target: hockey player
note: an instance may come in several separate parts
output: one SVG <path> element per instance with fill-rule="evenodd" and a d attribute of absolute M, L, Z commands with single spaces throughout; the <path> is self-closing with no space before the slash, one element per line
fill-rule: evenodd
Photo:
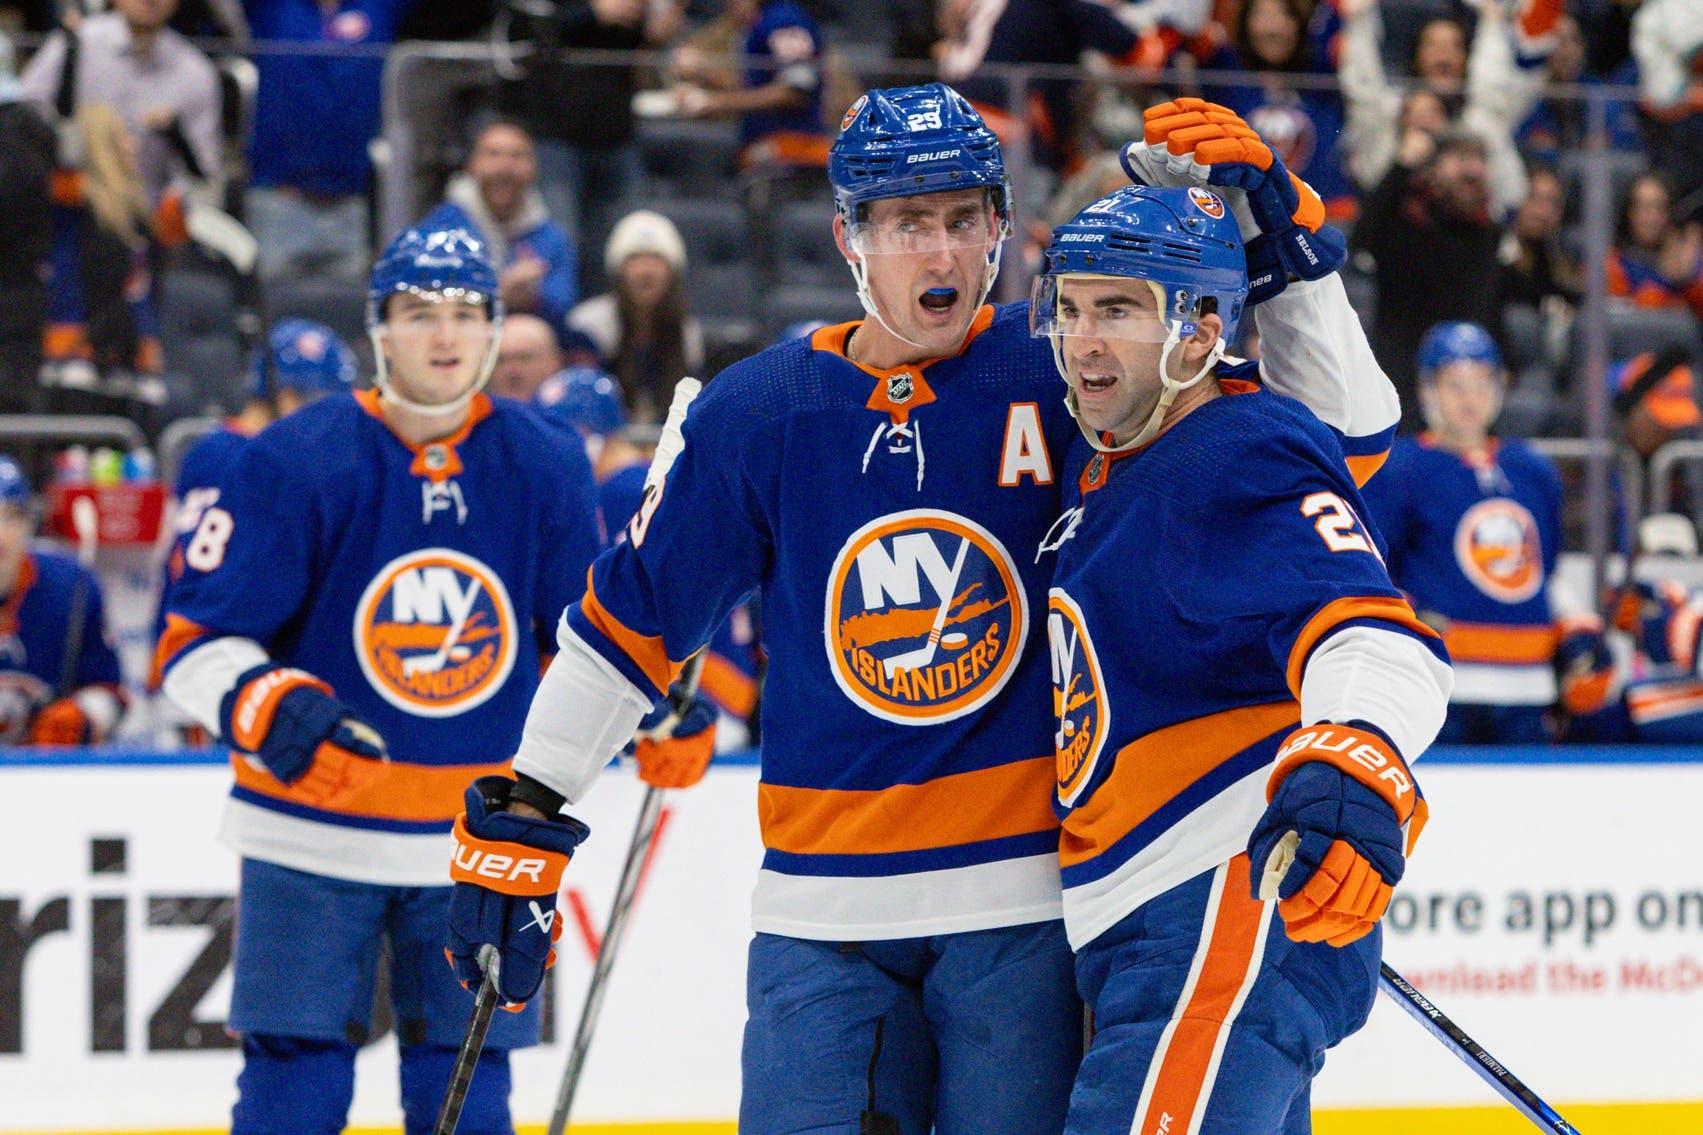
<path fill-rule="evenodd" d="M 15 460 L 0 454 L 0 744 L 72 745 L 101 742 L 112 732 L 125 706 L 118 660 L 106 632 L 100 585 L 92 572 L 72 558 L 31 548 L 36 512 L 32 489 Z"/>
<path fill-rule="evenodd" d="M 1067 467 L 1078 498 L 1065 514 L 1049 605 L 1065 921 L 1096 1031 L 1072 1091 L 1069 1135 L 1298 1133 L 1309 1130 L 1308 1089 L 1326 1048 L 1363 1024 L 1374 995 L 1380 939 L 1374 929 L 1427 813 L 1407 768 L 1441 724 L 1450 680 L 1439 642 L 1390 584 L 1346 459 L 1358 445 L 1267 388 L 1286 363 L 1268 350 L 1259 365 L 1223 357 L 1249 289 L 1236 203 L 1204 189 L 1133 187 L 1104 198 L 1055 232 L 1032 303 L 1036 332 L 1050 340 L 1085 437 Z M 1292 210 L 1296 191 L 1259 139 L 1210 109 L 1180 127 L 1148 115 L 1148 140 L 1160 163 L 1197 168 L 1261 217 Z"/>
<path fill-rule="evenodd" d="M 540 640 L 578 590 L 601 540 L 584 450 L 523 407 L 483 395 L 502 319 L 497 279 L 478 241 L 462 229 L 411 229 L 399 235 L 373 266 L 366 313 L 378 364 L 374 391 L 322 398 L 246 441 L 189 541 L 159 650 L 165 694 L 231 748 L 235 778 L 223 838 L 243 856 L 230 1025 L 243 1039 L 233 1132 L 333 1133 L 343 1128 L 358 1046 L 367 1038 L 381 938 L 387 943 L 401 1065 L 401 1096 L 409 1135 L 431 1129 L 468 1013 L 438 946 L 450 892 L 443 884 L 441 852 L 468 779 L 499 771 L 516 742 L 541 664 Z M 494 1022 L 462 1116 L 462 1132 L 509 1134 L 507 1050 L 536 1041 L 538 1014 L 533 1010 Z"/>
<path fill-rule="evenodd" d="M 1385 470 L 1365 491 L 1371 521 L 1386 540 L 1389 572 L 1424 621 L 1441 633 L 1455 670 L 1449 713 L 1437 740 L 1447 743 L 1540 743 L 1551 739 L 1546 717 L 1558 701 L 1569 715 L 1592 714 L 1602 707 L 1613 669 L 1599 619 L 1579 597 L 1568 597 L 1554 575 L 1561 544 L 1562 485 L 1554 464 L 1521 441 L 1492 434 L 1507 380 L 1499 350 L 1485 328 L 1464 321 L 1433 325 L 1422 339 L 1417 360 L 1421 404 L 1428 431 L 1396 442 Z"/>
<path fill-rule="evenodd" d="M 585 794 L 616 745 L 738 601 L 758 590 L 768 657 L 759 812 L 766 853 L 754 893 L 740 1131 L 749 1135 L 802 1131 L 1028 1135 L 1061 1130 L 1081 1043 L 1081 1010 L 1060 918 L 1044 623 L 1051 557 L 1033 553 L 1058 513 L 1061 459 L 1074 433 L 1045 344 L 1029 337 L 1026 306 L 984 307 L 1012 221 L 1010 191 L 995 138 L 957 93 L 936 84 L 869 92 L 847 112 L 828 167 L 838 206 L 833 229 L 868 317 L 774 346 L 722 372 L 664 434 L 644 501 L 620 542 L 595 563 L 586 596 L 569 610 L 515 761 L 518 783 L 483 781 L 470 790 L 458 858 L 474 862 L 494 840 L 522 842 L 559 872 L 575 833 L 556 813 Z M 1367 351 L 1338 344 L 1345 317 L 1321 307 L 1340 283 L 1292 284 L 1267 327 L 1267 357 L 1300 351 L 1314 403 L 1345 418 L 1375 384 L 1381 429 L 1394 426 L 1394 404 Z M 449 946 L 466 981 L 478 980 L 477 947 L 501 946 L 500 994 L 527 998 L 541 977 L 542 935 L 527 926 L 530 895 L 458 870 Z"/>

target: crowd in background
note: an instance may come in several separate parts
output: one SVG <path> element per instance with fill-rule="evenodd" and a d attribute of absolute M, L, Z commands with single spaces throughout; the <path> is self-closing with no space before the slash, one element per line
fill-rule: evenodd
<path fill-rule="evenodd" d="M 0 1 L 0 227 L 10 253 L 0 265 L 0 413 L 118 411 L 157 431 L 178 417 L 236 412 L 251 391 L 247 361 L 271 324 L 310 315 L 364 354 L 364 282 L 373 249 L 387 241 L 379 190 L 385 177 L 425 186 L 418 214 L 474 228 L 490 248 L 508 312 L 493 392 L 531 400 L 554 374 L 580 367 L 608 374 L 631 424 L 656 423 L 682 375 L 708 374 L 809 321 L 859 317 L 851 281 L 830 240 L 825 155 L 847 106 L 863 87 L 939 76 L 959 87 L 1024 163 L 1008 278 L 1031 273 L 1052 227 L 1126 180 L 1116 151 L 1139 132 L 1143 107 L 1197 93 L 1239 112 L 1325 200 L 1354 253 L 1344 278 L 1382 366 L 1403 394 L 1405 434 L 1423 431 L 1420 343 L 1436 324 L 1464 320 L 1485 328 L 1505 370 L 1498 436 L 1578 437 L 1586 416 L 1580 311 L 1600 278 L 1608 303 L 1609 386 L 1618 440 L 1640 461 L 1671 439 L 1701 436 L 1692 375 L 1703 345 L 1703 0 L 569 0 L 441 5 L 415 0 L 109 0 L 109 9 Z M 490 46 L 475 79 L 431 85 L 425 102 L 383 100 L 386 52 L 410 39 Z M 382 144 L 399 105 L 425 144 L 408 170 Z M 1608 178 L 1611 232 L 1592 244 L 1585 185 L 1594 174 Z M 1682 509 L 1703 508 L 1689 474 L 1675 481 Z M 1644 504 L 1624 501 L 1624 532 Z M 1595 118 L 1588 94 L 1611 88 Z"/>

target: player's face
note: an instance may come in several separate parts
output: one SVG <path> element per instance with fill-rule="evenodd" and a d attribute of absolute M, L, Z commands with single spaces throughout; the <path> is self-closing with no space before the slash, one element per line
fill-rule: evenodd
<path fill-rule="evenodd" d="M 1499 371 L 1485 363 L 1458 361 L 1439 368 L 1433 376 L 1426 395 L 1434 429 L 1452 440 L 1467 443 L 1478 443 L 1485 439 L 1500 406 L 1501 378 Z"/>
<path fill-rule="evenodd" d="M 402 397 L 424 406 L 445 405 L 464 395 L 477 379 L 493 332 L 483 302 L 438 296 L 424 297 L 402 292 L 391 299 L 384 327 L 384 347 L 390 381 Z"/>
<path fill-rule="evenodd" d="M 1078 417 L 1092 430 L 1111 433 L 1118 442 L 1134 436 L 1146 424 L 1163 390 L 1158 371 L 1169 329 L 1159 314 L 1158 298 L 1152 285 L 1145 280 L 1117 277 L 1068 276 L 1059 281 L 1056 325 L 1066 380 L 1075 394 Z M 1217 336 L 1218 318 L 1210 315 L 1200 319 L 1200 333 L 1175 347 L 1166 363 L 1170 379 L 1177 382 L 1195 373 Z"/>
<path fill-rule="evenodd" d="M 0 505 L 0 582 L 8 592 L 14 581 L 24 553 L 28 546 L 33 525 L 28 509 L 10 504 Z"/>
<path fill-rule="evenodd" d="M 998 219 L 986 189 L 970 189 L 871 202 L 866 215 L 849 233 L 837 218 L 836 233 L 848 260 L 860 257 L 866 262 L 869 291 L 876 306 L 893 331 L 920 347 L 928 358 L 956 353 L 974 318 L 982 293 L 989 259 L 998 238 Z"/>

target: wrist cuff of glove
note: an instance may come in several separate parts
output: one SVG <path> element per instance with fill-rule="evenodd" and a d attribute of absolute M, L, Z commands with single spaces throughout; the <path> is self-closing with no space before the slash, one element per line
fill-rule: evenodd
<path fill-rule="evenodd" d="M 507 796 L 507 804 L 522 803 L 538 810 L 548 817 L 556 817 L 567 802 L 566 797 L 533 778 L 523 774 L 518 774 Z"/>
<path fill-rule="evenodd" d="M 1406 849 L 1410 852 L 1428 817 L 1428 808 L 1406 763 L 1392 743 L 1381 732 L 1363 723 L 1340 724 L 1327 722 L 1303 727 L 1288 736 L 1278 750 L 1274 769 L 1267 786 L 1267 802 L 1274 797 L 1282 781 L 1299 765 L 1313 761 L 1329 764 L 1377 793 L 1393 810 L 1397 821 L 1407 832 Z"/>
<path fill-rule="evenodd" d="M 1289 283 L 1289 270 L 1278 251 L 1276 239 L 1272 235 L 1261 234 L 1246 243 L 1245 248 L 1249 281 L 1249 291 L 1246 306 L 1251 308 L 1282 293 Z"/>
<path fill-rule="evenodd" d="M 330 697 L 333 691 L 328 684 L 303 670 L 268 663 L 250 670 L 240 676 L 232 692 L 226 695 L 221 705 L 221 733 L 225 741 L 244 753 L 260 753 L 283 700 L 292 691 L 303 688 L 315 689 Z"/>
<path fill-rule="evenodd" d="M 1339 270 L 1346 261 L 1346 243 L 1337 230 L 1327 227 L 1314 233 L 1299 225 L 1292 226 L 1270 233 L 1278 255 L 1290 274 L 1304 280 L 1319 279 Z"/>
<path fill-rule="evenodd" d="M 473 884 L 486 889 L 517 897 L 554 897 L 559 889 L 561 878 L 571 858 L 564 853 L 546 850 L 511 841 L 481 839 L 467 831 L 466 814 L 456 818 L 453 829 L 454 848 L 451 869 L 451 881 Z"/>

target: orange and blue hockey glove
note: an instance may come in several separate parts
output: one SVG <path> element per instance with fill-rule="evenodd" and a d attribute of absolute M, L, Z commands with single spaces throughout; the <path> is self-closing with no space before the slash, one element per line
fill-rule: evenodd
<path fill-rule="evenodd" d="M 714 754 L 717 716 L 714 706 L 696 694 L 688 695 L 680 684 L 676 683 L 662 702 L 641 721 L 634 743 L 634 755 L 641 779 L 654 787 L 674 789 L 690 787 L 702 779 Z"/>
<path fill-rule="evenodd" d="M 1693 599 L 1684 587 L 1672 580 L 1655 583 L 1639 581 L 1621 587 L 1610 606 L 1610 622 L 1617 629 L 1633 637 L 1637 649 L 1654 664 L 1692 670 L 1696 664 L 1699 629 L 1703 624 L 1703 603 Z"/>
<path fill-rule="evenodd" d="M 554 944 L 562 934 L 556 899 L 563 875 L 577 846 L 590 834 L 587 825 L 564 815 L 543 820 L 506 811 L 515 782 L 504 775 L 479 778 L 465 792 L 465 812 L 455 820 L 446 957 L 462 986 L 474 990 L 484 978 L 477 956 L 482 945 L 490 944 L 498 950 L 497 993 L 507 1008 L 517 1011 L 537 992 L 546 969 L 555 962 Z"/>
<path fill-rule="evenodd" d="M 1267 788 L 1268 806 L 1253 830 L 1248 846 L 1255 898 L 1277 898 L 1288 936 L 1295 941 L 1348 945 L 1371 931 L 1383 915 L 1427 817 L 1427 806 L 1402 757 L 1384 734 L 1362 723 L 1322 723 L 1297 729 L 1281 745 Z"/>
<path fill-rule="evenodd" d="M 1184 176 L 1219 190 L 1232 205 L 1246 246 L 1250 284 L 1248 303 L 1250 307 L 1281 293 L 1291 276 L 1305 280 L 1319 279 L 1338 270 L 1346 260 L 1346 242 L 1340 232 L 1325 225 L 1324 203 L 1308 184 L 1290 172 L 1263 138 L 1230 108 L 1196 98 L 1179 98 L 1144 111 L 1144 140 L 1127 146 L 1122 157 L 1125 170 L 1136 180 L 1152 183 L 1149 176 Z"/>
<path fill-rule="evenodd" d="M 1561 628 L 1561 636 L 1553 659 L 1563 708 L 1572 716 L 1583 716 L 1599 712 L 1606 704 L 1615 674 L 1614 659 L 1604 639 L 1600 622 L 1593 618 L 1564 622 Z"/>
<path fill-rule="evenodd" d="M 245 672 L 220 704 L 221 739 L 241 753 L 252 755 L 279 781 L 292 787 L 302 802 L 318 807 L 337 808 L 371 787 L 383 773 L 388 757 L 381 736 L 334 697 L 330 686 L 303 670 L 267 663 Z"/>

